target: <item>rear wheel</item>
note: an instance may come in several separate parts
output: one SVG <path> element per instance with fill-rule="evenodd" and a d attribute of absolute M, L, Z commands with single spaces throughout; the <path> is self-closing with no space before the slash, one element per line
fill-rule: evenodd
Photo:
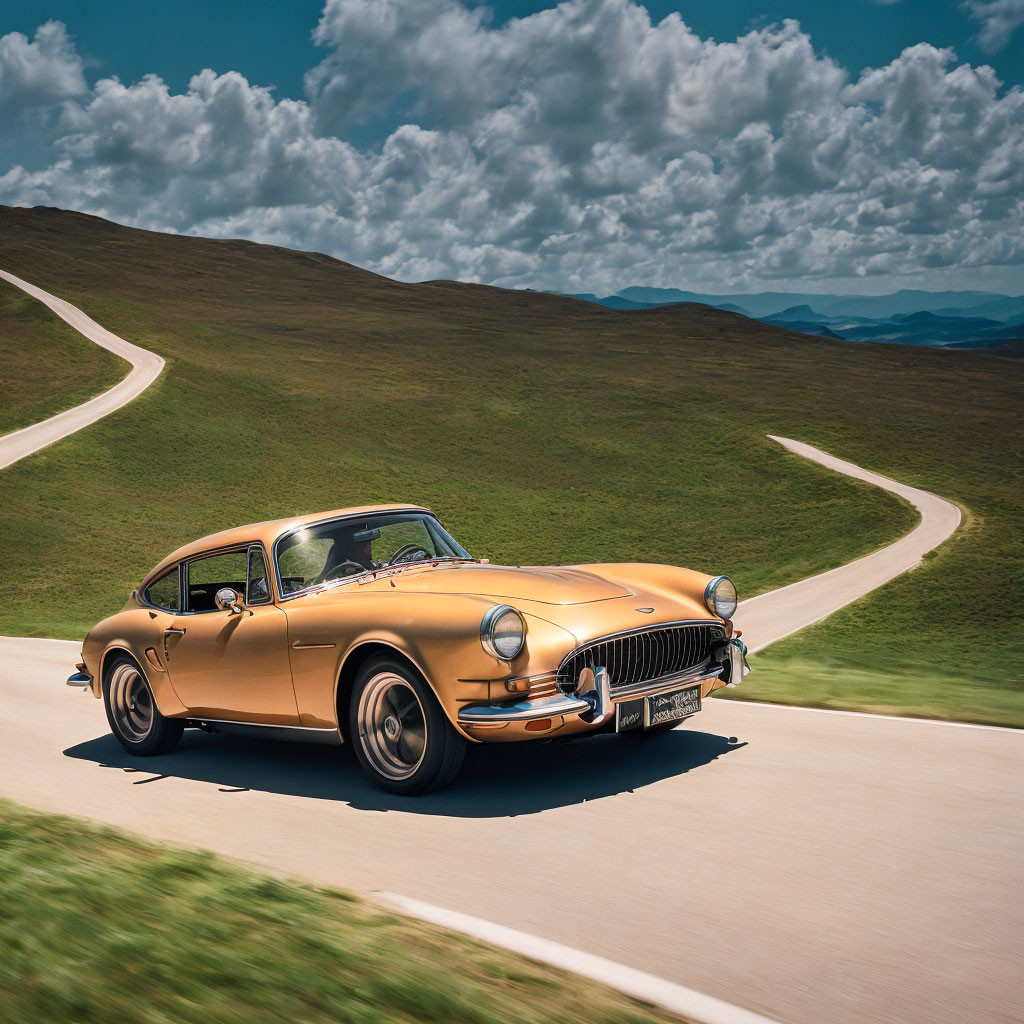
<path fill-rule="evenodd" d="M 376 784 L 387 791 L 408 795 L 417 795 L 440 789 L 453 781 L 462 765 L 466 744 L 445 716 L 435 695 L 415 670 L 397 659 L 386 657 L 372 658 L 360 671 L 352 691 L 349 712 L 350 735 L 360 765 Z"/>
<path fill-rule="evenodd" d="M 111 730 L 127 751 L 138 756 L 150 756 L 167 752 L 175 747 L 183 734 L 184 721 L 165 717 L 159 712 L 147 679 L 134 659 L 125 654 L 115 656 L 109 660 L 104 672 L 103 691 L 104 706 Z"/>

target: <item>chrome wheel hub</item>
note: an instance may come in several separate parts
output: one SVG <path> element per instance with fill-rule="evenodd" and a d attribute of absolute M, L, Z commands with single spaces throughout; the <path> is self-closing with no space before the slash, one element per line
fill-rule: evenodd
<path fill-rule="evenodd" d="M 393 672 L 381 672 L 371 678 L 361 692 L 357 712 L 359 739 L 363 752 L 376 770 L 391 780 L 402 780 L 412 775 L 422 762 L 426 747 L 426 722 L 423 708 L 416 693 L 405 679 Z"/>
<path fill-rule="evenodd" d="M 155 718 L 155 707 L 149 686 L 139 671 L 133 665 L 121 664 L 115 669 L 110 681 L 109 696 L 112 714 L 118 730 L 124 738 L 132 742 L 139 742 L 146 738 L 152 729 Z"/>

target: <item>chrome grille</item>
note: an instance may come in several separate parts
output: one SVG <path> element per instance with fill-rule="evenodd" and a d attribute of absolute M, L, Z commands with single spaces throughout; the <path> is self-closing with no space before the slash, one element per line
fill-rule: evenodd
<path fill-rule="evenodd" d="M 557 672 L 557 683 L 560 689 L 573 691 L 582 668 L 602 666 L 608 670 L 612 690 L 674 674 L 680 674 L 697 669 L 709 660 L 714 646 L 726 638 L 724 627 L 719 623 L 700 622 L 672 624 L 639 629 L 598 639 L 576 649 L 564 659 Z"/>

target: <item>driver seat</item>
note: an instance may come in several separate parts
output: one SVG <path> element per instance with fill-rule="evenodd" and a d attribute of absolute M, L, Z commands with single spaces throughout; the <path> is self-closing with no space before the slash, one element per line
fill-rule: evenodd
<path fill-rule="evenodd" d="M 333 542 L 320 574 L 327 572 L 337 566 L 346 562 L 353 562 L 360 565 L 365 569 L 372 568 L 372 565 L 367 565 L 361 560 L 350 535 L 344 535 L 336 538 Z"/>

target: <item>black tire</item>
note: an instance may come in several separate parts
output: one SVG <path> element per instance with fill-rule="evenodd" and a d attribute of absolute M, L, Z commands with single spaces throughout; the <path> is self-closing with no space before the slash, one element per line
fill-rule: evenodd
<path fill-rule="evenodd" d="M 376 785 L 389 792 L 413 796 L 435 791 L 451 783 L 461 768 L 467 743 L 447 719 L 432 689 L 413 668 L 399 658 L 381 656 L 371 659 L 360 669 L 352 690 L 348 708 L 349 734 L 355 754 L 362 768 Z"/>
<path fill-rule="evenodd" d="M 164 717 L 157 707 L 148 679 L 135 659 L 126 654 L 118 654 L 109 659 L 104 669 L 103 686 L 103 701 L 110 730 L 128 752 L 137 756 L 151 756 L 169 752 L 178 744 L 184 729 L 184 720 Z"/>

